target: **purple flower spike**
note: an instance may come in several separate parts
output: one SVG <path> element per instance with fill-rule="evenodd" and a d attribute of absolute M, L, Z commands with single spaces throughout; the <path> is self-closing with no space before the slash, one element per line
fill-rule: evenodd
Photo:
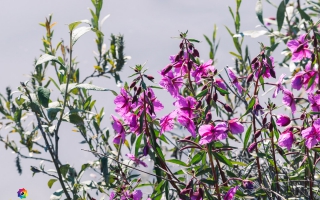
<path fill-rule="evenodd" d="M 228 121 L 229 126 L 229 130 L 230 130 L 232 134 L 239 134 L 244 132 L 244 127 L 238 120 L 238 118 L 235 118 Z"/>
<path fill-rule="evenodd" d="M 240 187 L 238 186 L 231 188 L 225 195 L 223 198 L 223 200 L 234 200 L 235 198 L 235 196 L 237 189 Z"/>
<path fill-rule="evenodd" d="M 200 126 L 199 131 L 201 138 L 199 142 L 199 144 L 203 145 L 209 143 L 213 141 L 222 140 L 226 138 L 227 136 L 227 132 L 228 128 L 226 123 L 219 123 L 215 126 L 211 125 L 204 125 Z"/>
<path fill-rule="evenodd" d="M 278 145 L 282 147 L 286 147 L 290 152 L 290 150 L 294 141 L 294 136 L 292 132 L 290 131 L 286 131 L 284 132 L 279 136 Z"/>
<path fill-rule="evenodd" d="M 290 40 L 287 44 L 288 48 L 291 50 L 292 54 L 292 61 L 294 62 L 298 62 L 302 60 L 304 58 L 310 58 L 312 54 L 311 50 L 309 48 L 308 50 L 308 45 L 307 40 L 305 40 L 307 34 L 303 34 L 296 40 Z"/>
<path fill-rule="evenodd" d="M 282 103 L 288 106 L 290 106 L 292 112 L 293 114 L 296 110 L 296 106 L 293 94 L 290 90 L 284 88 L 283 91 L 284 94 L 282 102 L 284 102 Z"/>
<path fill-rule="evenodd" d="M 310 149 L 320 141 L 320 119 L 316 119 L 318 120 L 315 120 L 312 126 L 303 130 L 301 133 L 303 138 L 306 139 L 305 145 Z"/>
<path fill-rule="evenodd" d="M 142 161 L 138 158 L 137 158 L 132 154 L 126 154 L 126 156 L 128 156 L 130 160 L 135 161 L 133 162 L 137 165 L 141 165 L 140 164 L 144 166 L 145 167 L 147 167 L 146 163 Z"/>
<path fill-rule="evenodd" d="M 290 117 L 281 114 L 277 116 L 278 118 L 276 122 L 277 125 L 280 126 L 284 127 L 285 126 L 289 125 L 291 121 Z"/>

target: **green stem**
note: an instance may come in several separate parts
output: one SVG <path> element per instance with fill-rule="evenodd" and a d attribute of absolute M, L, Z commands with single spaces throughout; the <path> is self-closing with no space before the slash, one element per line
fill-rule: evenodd
<path fill-rule="evenodd" d="M 215 188 L 218 198 L 218 200 L 221 200 L 221 196 L 220 194 L 218 182 L 218 178 L 216 174 L 214 165 L 212 157 L 213 156 L 212 153 L 212 149 L 211 144 L 208 144 L 207 147 L 208 151 L 207 152 L 208 154 L 211 167 L 213 176 L 214 177 L 215 185 L 214 183 L 215 187 Z"/>

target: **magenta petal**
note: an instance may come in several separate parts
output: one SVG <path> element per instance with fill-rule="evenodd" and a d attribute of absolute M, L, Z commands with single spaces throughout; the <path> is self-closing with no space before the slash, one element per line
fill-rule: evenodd
<path fill-rule="evenodd" d="M 211 125 L 202 125 L 201 127 L 200 125 L 199 132 L 200 136 L 202 136 L 207 133 L 211 133 L 214 127 Z"/>
<path fill-rule="evenodd" d="M 292 132 L 290 131 L 283 133 L 279 136 L 278 145 L 282 147 L 286 147 L 290 152 L 290 150 L 294 141 L 294 136 Z"/>
<path fill-rule="evenodd" d="M 235 120 L 229 120 L 229 124 L 230 130 L 232 134 L 236 134 L 243 133 L 244 131 L 244 126 L 239 122 Z"/>
<path fill-rule="evenodd" d="M 235 195 L 237 190 L 239 187 L 240 186 L 235 186 L 237 187 L 232 188 L 227 192 L 223 198 L 223 200 L 234 200 L 235 199 Z"/>
<path fill-rule="evenodd" d="M 133 196 L 133 200 L 141 200 L 143 195 L 141 191 L 142 190 L 136 190 L 132 193 Z"/>
<path fill-rule="evenodd" d="M 200 146 L 201 145 L 207 144 L 213 141 L 213 134 L 206 134 L 202 136 L 199 142 Z"/>
<path fill-rule="evenodd" d="M 295 51 L 300 44 L 298 41 L 294 40 L 289 40 L 291 41 L 287 42 L 287 45 L 289 49 L 293 52 Z"/>

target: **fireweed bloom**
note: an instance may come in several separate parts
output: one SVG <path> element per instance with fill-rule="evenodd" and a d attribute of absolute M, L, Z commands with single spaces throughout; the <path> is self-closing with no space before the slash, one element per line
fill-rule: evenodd
<path fill-rule="evenodd" d="M 195 130 L 196 128 L 194 123 L 193 120 L 185 116 L 181 115 L 180 114 L 177 119 L 179 123 L 185 127 L 190 132 L 193 138 L 194 137 L 195 139 L 196 135 L 196 131 Z"/>
<path fill-rule="evenodd" d="M 179 108 L 178 113 L 179 117 L 180 115 L 185 116 L 191 119 L 195 117 L 195 114 L 192 112 L 196 109 L 195 108 L 197 102 L 196 99 L 190 96 L 189 96 L 185 98 L 182 96 L 178 96 L 178 98 L 176 102 L 174 102 L 174 105 Z"/>
<path fill-rule="evenodd" d="M 296 108 L 296 106 L 293 94 L 291 91 L 285 88 L 283 90 L 284 97 L 283 95 L 283 101 L 282 99 L 283 104 L 284 104 L 290 107 L 293 114 L 294 112 L 295 114 Z"/>
<path fill-rule="evenodd" d="M 172 130 L 174 127 L 174 119 L 175 119 L 177 115 L 177 111 L 175 109 L 174 111 L 165 116 L 160 119 L 160 125 L 161 127 L 160 134 L 163 134 L 164 132 Z"/>
<path fill-rule="evenodd" d="M 282 86 L 283 79 L 285 76 L 285 74 L 282 74 L 279 79 L 275 84 L 276 84 L 276 87 L 272 97 L 275 98 L 281 90 L 282 92 L 283 90 L 283 84 Z"/>
<path fill-rule="evenodd" d="M 114 103 L 116 106 L 115 111 L 121 116 L 125 115 L 126 114 L 130 111 L 131 102 L 132 98 L 130 96 L 124 88 L 121 88 L 120 94 L 115 98 Z"/>
<path fill-rule="evenodd" d="M 319 80 L 319 76 L 317 71 L 313 68 L 311 68 L 311 63 L 310 61 L 306 64 L 305 69 L 305 71 L 299 71 L 292 79 L 291 85 L 293 89 L 300 90 L 302 87 L 303 86 L 308 93 L 312 93 L 316 88 L 316 87 L 318 84 Z M 308 85 L 311 78 L 314 77 L 316 78 L 308 90 Z"/>
<path fill-rule="evenodd" d="M 210 60 L 205 63 L 204 63 L 197 67 L 196 68 L 192 73 L 192 75 L 194 78 L 196 83 L 200 83 L 201 77 L 207 75 L 209 71 L 213 72 L 214 70 L 214 66 L 212 66 L 212 62 L 213 62 L 210 58 Z"/>
<path fill-rule="evenodd" d="M 119 145 L 121 140 L 123 144 L 125 140 L 125 130 L 122 124 L 119 119 L 112 115 L 111 115 L 114 121 L 112 125 L 114 130 L 115 130 L 117 134 L 114 139 L 113 142 L 114 143 Z"/>
<path fill-rule="evenodd" d="M 238 89 L 239 94 L 241 94 L 243 89 L 239 82 L 238 78 L 236 76 L 233 71 L 229 68 L 228 67 L 227 71 L 231 80 L 232 80 L 233 85 Z"/>
<path fill-rule="evenodd" d="M 181 88 L 183 84 L 183 79 L 179 77 L 180 76 L 175 77 L 172 71 L 169 71 L 166 75 L 162 77 L 161 81 L 159 82 L 160 86 L 161 86 L 165 89 L 175 98 L 177 98 L 179 94 L 179 88 Z"/>
<path fill-rule="evenodd" d="M 293 131 L 287 130 L 283 132 L 279 137 L 278 141 L 278 145 L 282 147 L 286 147 L 290 152 L 290 150 L 294 141 L 294 136 L 292 132 Z"/>
<path fill-rule="evenodd" d="M 207 144 L 213 141 L 226 139 L 227 135 L 228 127 L 226 123 L 222 122 L 224 123 L 219 123 L 215 126 L 211 125 L 204 125 L 200 126 L 199 131 L 201 138 L 199 142 L 201 145 Z"/>
<path fill-rule="evenodd" d="M 164 107 L 161 102 L 157 99 L 153 91 L 149 86 L 146 91 L 146 94 L 150 93 L 150 97 L 146 97 L 152 102 L 153 107 L 153 111 L 156 112 L 162 110 Z M 138 115 L 140 115 L 143 111 L 145 109 L 141 109 L 144 108 L 144 95 L 140 95 L 140 97 L 137 103 L 138 104 L 134 104 L 134 111 L 138 110 L 139 108 L 139 112 Z M 147 99 L 145 100 L 146 104 L 146 111 L 150 116 L 154 118 L 155 117 L 154 113 L 151 113 L 151 106 L 148 100 Z"/>
<path fill-rule="evenodd" d="M 238 118 L 235 118 L 228 121 L 228 123 L 229 129 L 232 134 L 236 134 L 243 133 L 244 131 L 244 127 L 238 120 Z"/>
<path fill-rule="evenodd" d="M 288 41 L 287 45 L 290 50 L 291 50 L 292 54 L 292 61 L 295 62 L 299 62 L 304 58 L 310 58 L 312 54 L 311 50 L 309 49 L 308 48 L 308 42 L 306 39 L 306 35 L 308 34 L 303 34 L 302 36 L 301 34 L 297 40 L 292 40 Z"/>
<path fill-rule="evenodd" d="M 240 187 L 238 186 L 231 188 L 225 195 L 223 198 L 223 200 L 234 200 L 235 198 L 235 196 L 237 189 Z"/>
<path fill-rule="evenodd" d="M 137 200 L 141 200 L 143 195 L 141 191 L 142 190 L 136 190 L 131 193 L 128 190 L 124 192 L 121 196 L 121 200 L 126 200 L 130 199 Z"/>
<path fill-rule="evenodd" d="M 311 93 L 311 94 L 308 95 L 308 99 L 311 105 L 311 110 L 315 112 L 319 112 L 320 110 L 320 94 L 315 94 L 315 95 Z"/>
<path fill-rule="evenodd" d="M 301 132 L 303 138 L 306 139 L 305 145 L 310 149 L 320 141 L 320 118 L 316 120 L 315 120 L 312 126 L 305 129 Z"/>
<path fill-rule="evenodd" d="M 278 120 L 277 118 L 276 124 L 279 126 L 283 126 L 282 127 L 289 125 L 291 121 L 290 117 L 281 114 L 277 116 Z"/>
<path fill-rule="evenodd" d="M 142 161 L 138 158 L 137 158 L 132 154 L 126 154 L 126 156 L 128 156 L 130 160 L 135 161 L 133 162 L 137 165 L 141 165 L 140 164 L 144 166 L 145 167 L 147 167 L 146 163 Z"/>

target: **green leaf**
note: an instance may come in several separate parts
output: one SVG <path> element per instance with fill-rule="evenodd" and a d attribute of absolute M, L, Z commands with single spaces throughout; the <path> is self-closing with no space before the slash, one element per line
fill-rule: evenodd
<path fill-rule="evenodd" d="M 104 157 L 100 159 L 101 165 L 101 171 L 103 174 L 105 181 L 108 186 L 109 182 L 109 178 L 108 165 L 108 157 Z"/>
<path fill-rule="evenodd" d="M 64 193 L 62 189 L 60 189 L 56 191 L 50 196 L 50 200 L 60 200 L 62 196 L 63 192 Z"/>
<path fill-rule="evenodd" d="M 285 16 L 286 6 L 285 2 L 282 0 L 277 10 L 277 17 L 276 17 L 277 19 L 278 31 L 280 31 L 282 27 L 284 20 Z"/>
<path fill-rule="evenodd" d="M 271 122 L 273 126 L 273 131 L 277 139 L 279 139 L 279 134 L 276 123 L 275 122 L 273 118 L 272 117 L 272 121 Z"/>
<path fill-rule="evenodd" d="M 248 164 L 241 162 L 235 161 L 231 161 L 232 165 L 237 165 L 246 167 L 247 165 L 248 167 Z"/>
<path fill-rule="evenodd" d="M 39 87 L 38 87 L 37 91 L 40 104 L 47 108 L 48 106 L 50 94 L 50 90 L 41 86 Z"/>
<path fill-rule="evenodd" d="M 53 121 L 56 117 L 57 113 L 63 109 L 61 107 L 57 107 L 55 108 L 48 108 L 47 111 L 47 115 L 49 119 L 49 120 Z"/>
<path fill-rule="evenodd" d="M 89 20 L 79 20 L 81 21 L 77 21 L 72 23 L 67 26 L 69 26 L 69 30 L 72 31 L 79 25 L 82 23 L 85 23 L 90 25 L 91 27 L 91 24 Z"/>
<path fill-rule="evenodd" d="M 263 76 L 260 76 L 259 81 L 261 84 L 263 91 L 265 91 L 264 84 L 264 80 Z"/>
<path fill-rule="evenodd" d="M 201 42 L 195 39 L 187 39 L 191 42 L 194 42 L 199 43 Z"/>
<path fill-rule="evenodd" d="M 76 29 L 72 32 L 72 45 L 74 45 L 80 37 L 91 30 L 93 29 L 90 27 L 80 27 Z"/>
<path fill-rule="evenodd" d="M 223 163 L 229 166 L 230 167 L 232 167 L 233 166 L 230 160 L 223 155 L 224 154 L 216 153 L 212 153 L 214 156 L 216 158 Z"/>
<path fill-rule="evenodd" d="M 229 94 L 229 92 L 221 88 L 216 85 L 215 84 L 215 88 L 219 91 L 219 93 L 223 95 L 228 94 Z"/>
<path fill-rule="evenodd" d="M 252 128 L 252 123 L 247 130 L 245 136 L 243 145 L 243 149 L 246 149 L 247 147 L 251 132 Z"/>
<path fill-rule="evenodd" d="M 204 152 L 199 152 L 195 155 L 194 155 L 190 163 L 192 165 L 194 165 L 201 161 L 203 157 L 205 154 Z"/>
<path fill-rule="evenodd" d="M 165 160 L 168 162 L 180 165 L 185 167 L 189 166 L 187 164 L 180 160 L 176 159 L 171 159 L 169 160 Z"/>
<path fill-rule="evenodd" d="M 308 90 L 313 84 L 315 80 L 317 74 L 314 74 L 310 80 L 309 79 L 308 85 L 306 90 Z"/>
<path fill-rule="evenodd" d="M 64 164 L 66 165 L 61 165 L 60 167 L 60 171 L 64 178 L 66 178 L 66 175 L 70 167 L 70 165 L 68 164 Z"/>
<path fill-rule="evenodd" d="M 73 124 L 78 125 L 84 124 L 84 122 L 82 118 L 83 117 L 81 117 L 77 114 L 75 113 L 73 113 L 69 115 L 69 122 Z"/>
<path fill-rule="evenodd" d="M 206 89 L 202 91 L 198 94 L 196 96 L 197 99 L 207 94 L 208 93 L 208 89 Z"/>
<path fill-rule="evenodd" d="M 61 65 L 62 65 L 55 56 L 54 56 L 47 54 L 43 54 L 37 61 L 35 66 L 37 66 L 46 62 L 51 61 L 59 63 Z"/>
<path fill-rule="evenodd" d="M 310 16 L 304 12 L 304 10 L 298 8 L 298 10 L 301 16 L 301 18 L 306 20 L 307 21 L 311 20 Z"/>
<path fill-rule="evenodd" d="M 140 134 L 136 141 L 135 148 L 135 157 L 138 157 L 139 149 L 141 144 L 142 136 L 144 134 Z"/>
<path fill-rule="evenodd" d="M 230 54 L 236 57 L 240 60 L 242 60 L 242 57 L 239 55 L 233 52 L 229 52 Z"/>
<path fill-rule="evenodd" d="M 260 22 L 264 25 L 263 16 L 262 17 L 263 13 L 263 8 L 261 0 L 258 0 L 256 4 L 255 10 L 256 12 L 256 14 Z"/>
<path fill-rule="evenodd" d="M 48 182 L 48 186 L 51 190 L 52 185 L 58 180 L 56 179 L 50 179 Z"/>

